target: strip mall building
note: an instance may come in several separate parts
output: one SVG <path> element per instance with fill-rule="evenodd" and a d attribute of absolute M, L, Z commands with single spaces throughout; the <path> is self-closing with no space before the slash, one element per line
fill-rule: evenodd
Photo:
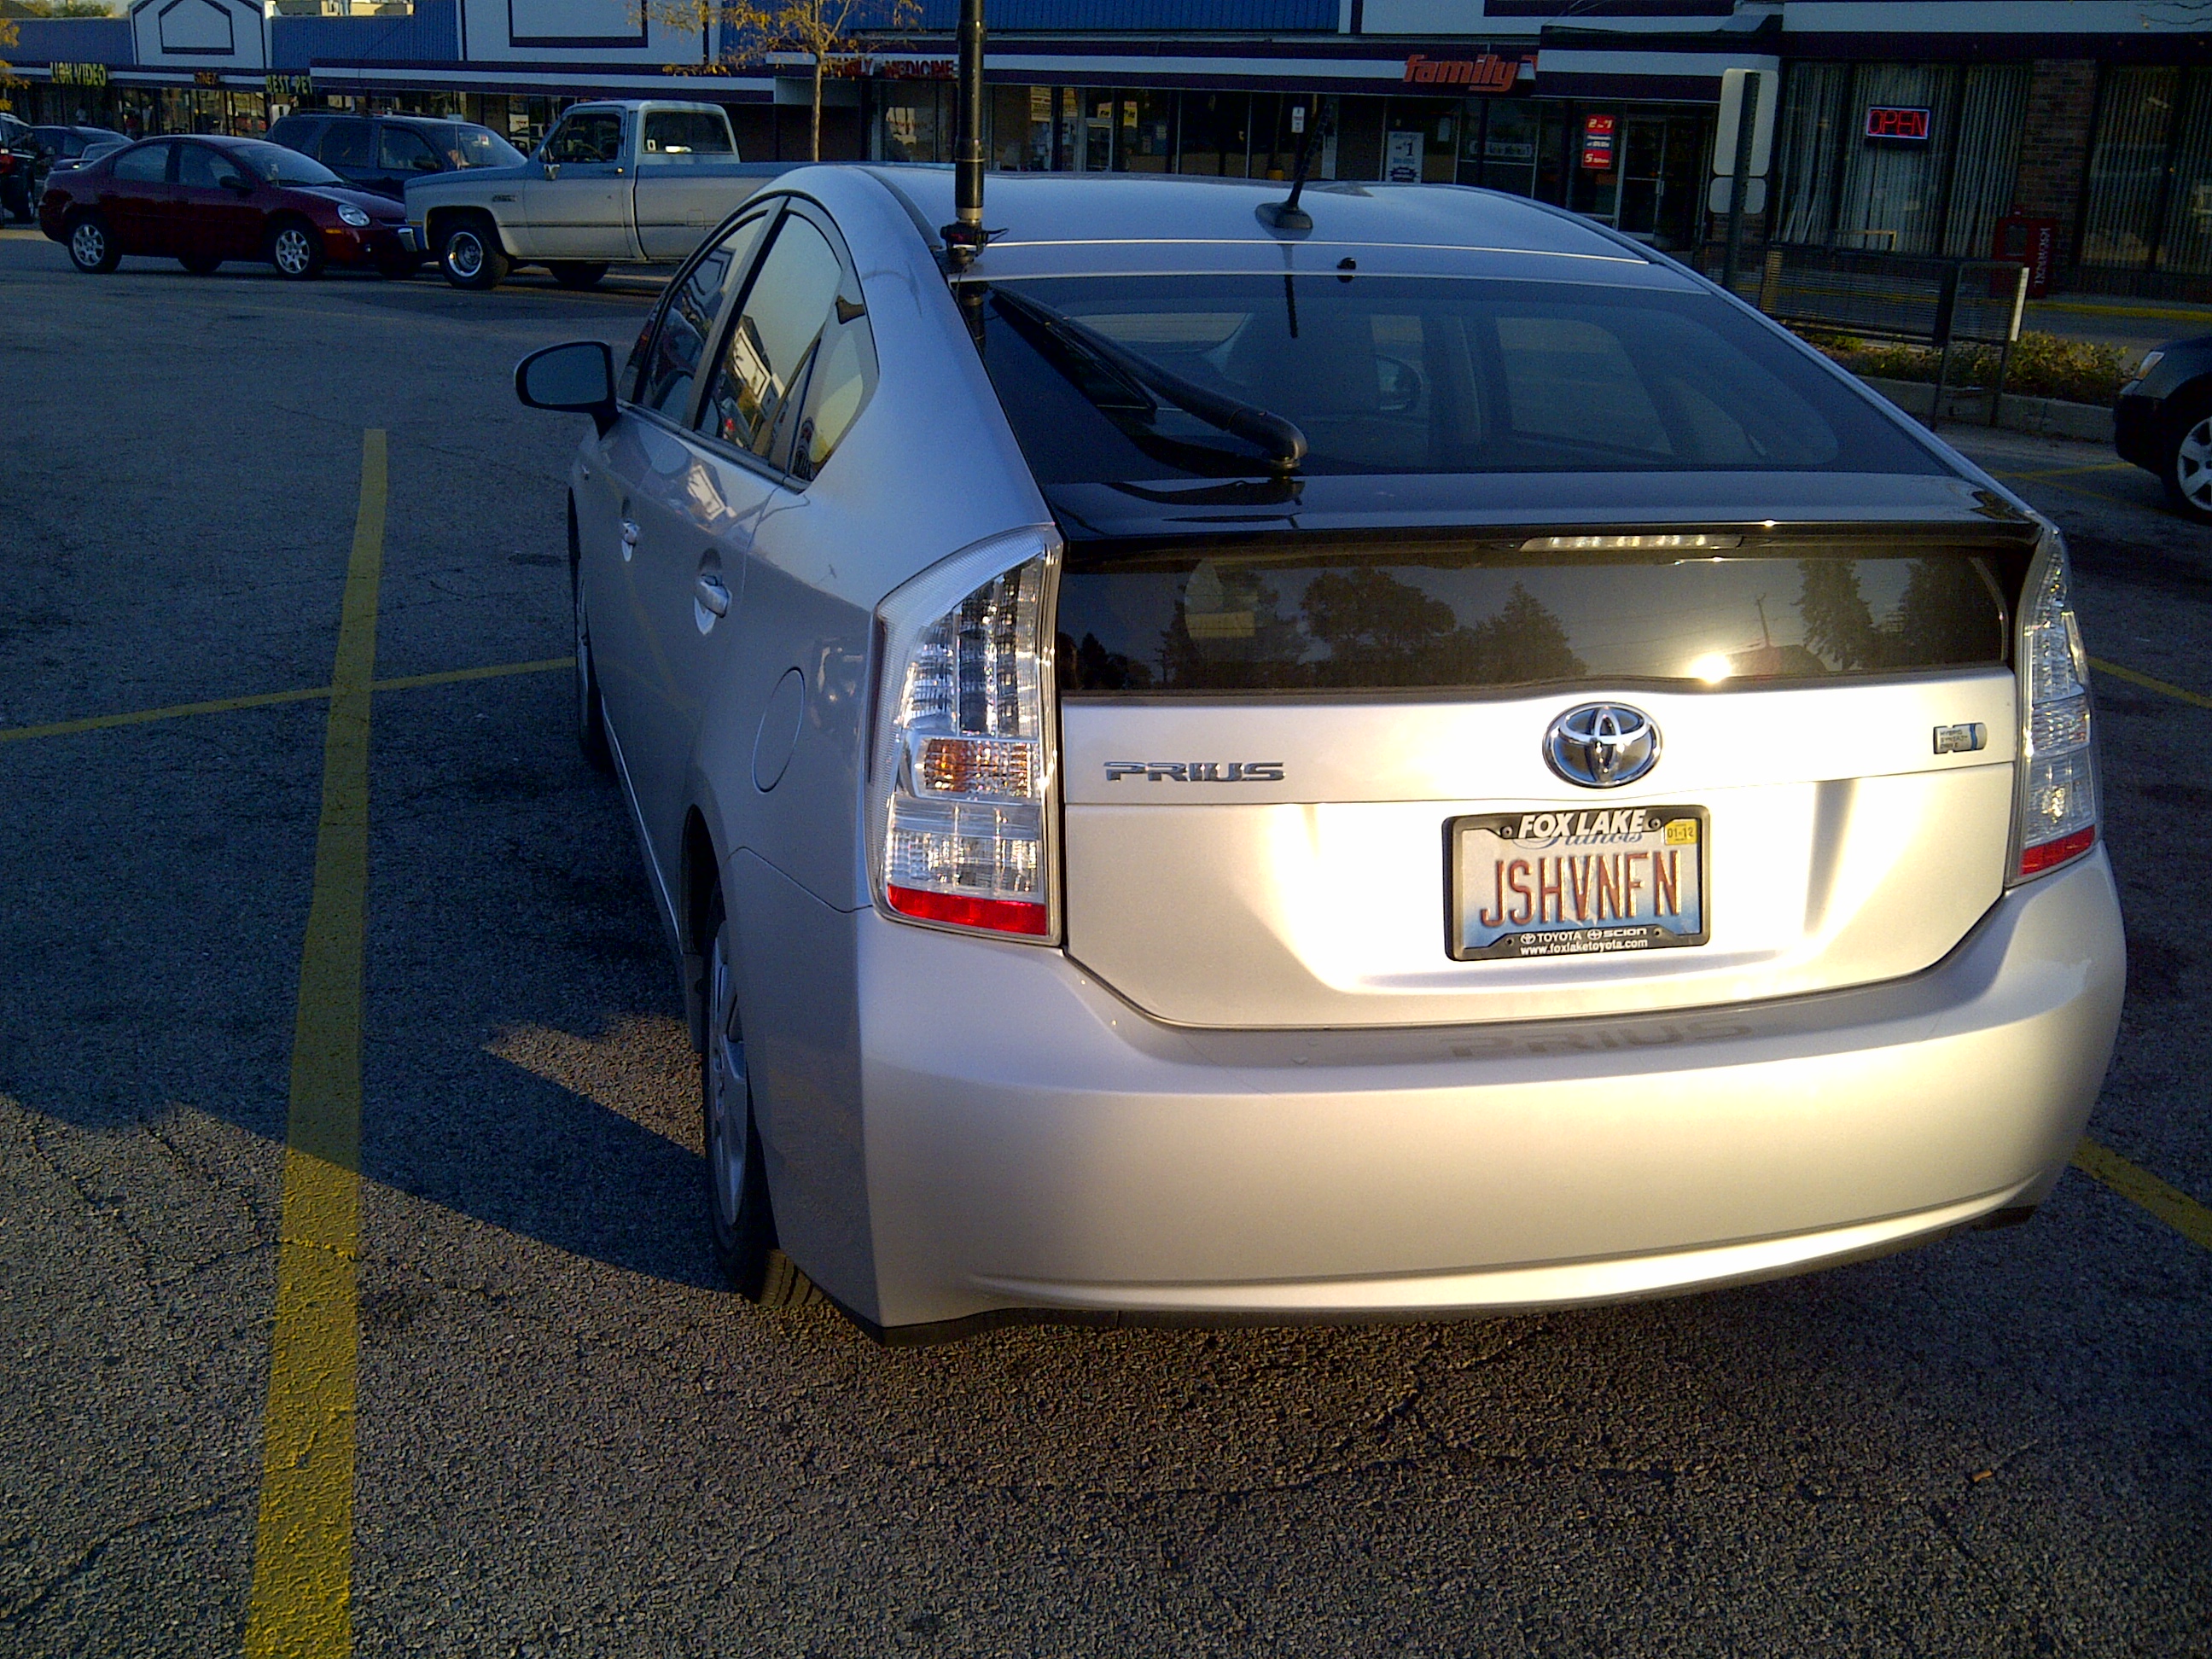
<path fill-rule="evenodd" d="M 2051 252 L 2056 287 L 2113 294 L 2212 299 L 2212 0 L 991 0 L 989 150 L 1000 168 L 1275 175 L 1294 164 L 1293 111 L 1320 102 L 1329 117 L 1316 171 L 1339 179 L 1419 179 L 1514 191 L 1565 206 L 1672 250 L 1695 248 L 1716 234 L 1709 200 L 1723 72 L 1753 70 L 1779 96 L 1764 213 L 1752 232 L 1783 243 L 1986 258 L 2007 216 L 2026 216 Z M 538 133 L 568 100 L 608 96 L 702 97 L 729 106 L 745 153 L 757 160 L 804 154 L 810 81 L 798 59 L 741 63 L 708 32 L 662 21 L 672 7 L 613 0 L 136 0 L 126 18 L 21 21 L 11 102 L 26 118 L 153 129 L 254 130 L 292 106 L 360 105 L 465 115 L 522 138 Z M 919 27 L 873 43 L 828 89 L 823 149 L 830 158 L 950 159 L 953 0 L 924 0 Z"/>

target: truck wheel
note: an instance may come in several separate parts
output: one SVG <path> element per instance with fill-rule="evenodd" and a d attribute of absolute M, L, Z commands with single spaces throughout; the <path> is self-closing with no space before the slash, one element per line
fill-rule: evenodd
<path fill-rule="evenodd" d="M 440 268 L 450 285 L 469 290 L 487 290 L 496 287 L 507 275 L 511 263 L 497 240 L 496 231 L 486 216 L 473 215 L 454 222 L 441 240 L 439 250 Z"/>
<path fill-rule="evenodd" d="M 120 255 L 103 217 L 96 212 L 87 212 L 76 218 L 68 228 L 67 245 L 73 263 L 79 270 L 91 275 L 112 272 L 118 266 Z"/>
<path fill-rule="evenodd" d="M 2161 476 L 2170 502 L 2181 515 L 2201 523 L 2212 523 L 2212 398 L 2201 392 L 2170 422 Z"/>
<path fill-rule="evenodd" d="M 292 216 L 279 220 L 271 230 L 267 245 L 267 257 L 282 278 L 295 281 L 312 280 L 320 276 L 326 258 L 320 233 L 307 221 Z"/>
<path fill-rule="evenodd" d="M 610 266 L 605 263 L 560 261 L 549 263 L 548 268 L 557 285 L 567 289 L 584 290 L 594 288 L 602 281 Z"/>

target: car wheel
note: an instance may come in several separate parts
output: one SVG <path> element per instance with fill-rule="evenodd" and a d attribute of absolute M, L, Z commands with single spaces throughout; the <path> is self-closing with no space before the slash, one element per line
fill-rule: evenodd
<path fill-rule="evenodd" d="M 571 518 L 572 558 L 571 562 L 574 645 L 573 672 L 579 745 L 585 758 L 597 770 L 611 773 L 613 763 L 605 721 L 604 706 L 592 655 L 580 573 L 574 554 L 574 514 Z"/>
<path fill-rule="evenodd" d="M 67 246 L 73 263 L 79 270 L 90 274 L 104 274 L 116 270 L 120 256 L 104 219 L 94 212 L 80 216 L 68 228 Z"/>
<path fill-rule="evenodd" d="M 2162 477 L 2170 501 L 2179 513 L 2197 521 L 2212 523 L 2212 400 L 2200 397 L 2171 426 Z"/>
<path fill-rule="evenodd" d="M 718 895 L 710 911 L 711 938 L 706 955 L 707 1048 L 700 1059 L 710 1237 L 715 1255 L 733 1289 L 749 1299 L 771 1308 L 802 1308 L 817 1300 L 820 1293 L 776 1244 L 761 1142 L 753 1116 L 745 1049 L 736 995 L 729 927 Z"/>
<path fill-rule="evenodd" d="M 550 263 L 548 267 L 557 285 L 564 289 L 580 290 L 593 289 L 603 280 L 609 268 L 605 263 L 561 261 Z"/>
<path fill-rule="evenodd" d="M 289 280 L 306 281 L 320 276 L 326 258 L 319 233 L 305 220 L 289 218 L 279 222 L 270 233 L 268 244 L 268 258 L 280 276 Z"/>
<path fill-rule="evenodd" d="M 186 271 L 198 276 L 210 275 L 218 269 L 222 262 L 221 258 L 203 254 L 180 255 L 178 261 Z"/>
<path fill-rule="evenodd" d="M 439 263 L 445 277 L 453 287 L 479 291 L 495 288 L 506 277 L 511 264 L 488 221 L 472 216 L 451 227 L 440 243 Z"/>

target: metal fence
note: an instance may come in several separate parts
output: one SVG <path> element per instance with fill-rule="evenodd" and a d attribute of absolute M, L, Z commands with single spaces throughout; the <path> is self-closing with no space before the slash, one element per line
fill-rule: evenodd
<path fill-rule="evenodd" d="M 1941 349 L 1930 425 L 1940 420 L 1953 349 L 1958 344 L 1994 344 L 1999 352 L 1996 381 L 1990 393 L 1988 423 L 1996 425 L 2011 350 L 2019 337 L 2030 272 L 2026 264 L 2011 261 L 1948 259 L 1864 250 L 1770 244 L 1761 259 L 1738 266 L 1735 291 L 1776 320 L 1859 337 L 1917 343 Z M 1718 280 L 1724 251 L 1717 243 L 1705 248 L 1699 266 Z"/>

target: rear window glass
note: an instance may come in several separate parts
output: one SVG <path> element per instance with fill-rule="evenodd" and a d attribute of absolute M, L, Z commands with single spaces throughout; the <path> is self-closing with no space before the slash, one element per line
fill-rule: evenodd
<path fill-rule="evenodd" d="M 1040 483 L 1116 483 L 1177 477 L 1264 475 L 1264 453 L 1177 406 L 1172 392 L 1118 372 L 1083 343 L 1083 331 L 1189 385 L 1286 418 L 1305 435 L 1304 474 L 1624 471 L 1832 471 L 1933 474 L 1942 466 L 1845 384 L 1759 323 L 1710 295 L 1562 283 L 1447 278 L 1187 276 L 1033 279 L 1011 284 L 1015 304 L 985 303 L 984 362 Z M 1048 327 L 1022 298 L 1051 307 L 1079 330 Z"/>
<path fill-rule="evenodd" d="M 1241 693 L 1492 689 L 1581 679 L 1668 681 L 1713 685 L 2002 665 L 2007 660 L 2007 586 L 2018 577 L 1988 556 L 1949 550 L 1860 555 L 1820 548 L 1680 558 L 1592 558 L 1532 554 L 1522 547 L 1425 544 L 1352 549 L 1310 544 L 1299 547 L 1125 550 L 1078 544 L 1068 550 L 1058 611 L 1060 684 L 1070 693 Z"/>
<path fill-rule="evenodd" d="M 651 111 L 644 118 L 642 150 L 647 156 L 678 157 L 694 155 L 731 155 L 734 149 L 726 124 L 719 114 L 690 111 Z"/>

